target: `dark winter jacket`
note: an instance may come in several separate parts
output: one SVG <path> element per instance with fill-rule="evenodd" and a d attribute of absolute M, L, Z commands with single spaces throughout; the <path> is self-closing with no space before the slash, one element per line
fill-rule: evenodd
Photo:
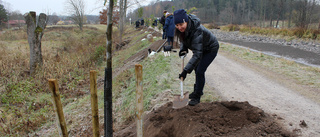
<path fill-rule="evenodd" d="M 160 23 L 164 26 L 165 25 L 165 21 L 166 17 L 164 16 L 162 16 L 160 20 Z"/>
<path fill-rule="evenodd" d="M 136 27 L 137 29 L 140 25 L 140 23 L 138 19 L 135 23 L 136 25 Z"/>
<path fill-rule="evenodd" d="M 186 72 L 191 73 L 193 69 L 194 69 L 201 59 L 203 53 L 208 53 L 213 51 L 217 51 L 219 49 L 219 45 L 218 41 L 214 35 L 210 31 L 200 24 L 200 19 L 195 16 L 190 14 L 188 17 L 189 19 L 187 27 L 185 33 L 181 33 L 180 40 L 182 36 L 182 41 L 180 46 L 180 50 L 184 51 L 188 51 L 188 49 L 192 50 L 193 54 L 192 58 L 191 58 L 186 66 L 185 66 L 184 70 L 186 70 Z"/>
<path fill-rule="evenodd" d="M 163 28 L 165 30 L 167 38 L 168 37 L 174 37 L 175 23 L 174 25 L 173 15 L 172 14 L 170 15 L 166 18 L 165 24 Z"/>

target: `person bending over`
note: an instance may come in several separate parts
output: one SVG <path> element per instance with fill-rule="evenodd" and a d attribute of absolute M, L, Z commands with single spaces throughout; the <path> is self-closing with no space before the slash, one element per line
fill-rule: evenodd
<path fill-rule="evenodd" d="M 183 70 L 179 75 L 179 79 L 183 78 L 185 81 L 187 74 L 190 74 L 195 69 L 195 77 L 196 77 L 194 86 L 194 90 L 189 96 L 190 101 L 189 101 L 188 105 L 193 106 L 200 103 L 200 99 L 203 94 L 203 90 L 205 83 L 205 73 L 208 67 L 216 57 L 219 49 L 219 43 L 216 37 L 207 29 L 201 25 L 199 18 L 191 14 L 187 15 L 186 11 L 184 9 L 180 9 L 175 11 L 174 12 L 175 34 L 178 38 L 181 44 L 180 47 L 179 56 L 185 56 L 189 49 L 194 53 L 191 58 L 186 65 Z"/>

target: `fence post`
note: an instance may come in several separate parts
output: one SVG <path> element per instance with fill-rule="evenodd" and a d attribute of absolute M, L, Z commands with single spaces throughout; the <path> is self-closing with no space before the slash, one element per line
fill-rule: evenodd
<path fill-rule="evenodd" d="M 90 84 L 91 100 L 91 108 L 92 112 L 93 128 L 93 135 L 94 137 L 98 137 L 100 136 L 99 133 L 99 121 L 98 108 L 97 91 L 97 80 L 96 82 L 97 76 L 97 72 L 95 70 L 91 70 L 90 73 Z"/>
<path fill-rule="evenodd" d="M 143 137 L 143 120 L 142 115 L 143 117 L 143 94 L 142 77 L 142 65 L 138 64 L 135 65 L 136 81 L 136 110 L 137 126 L 137 137 Z"/>
<path fill-rule="evenodd" d="M 53 97 L 52 95 L 54 102 L 54 106 L 56 110 L 58 117 L 60 125 L 61 130 L 60 134 L 62 132 L 63 137 L 68 137 L 68 134 L 65 120 L 62 107 L 60 96 L 58 84 L 56 79 L 49 79 L 48 82 L 49 80 L 49 85 L 51 90 L 53 94 L 52 93 Z"/>

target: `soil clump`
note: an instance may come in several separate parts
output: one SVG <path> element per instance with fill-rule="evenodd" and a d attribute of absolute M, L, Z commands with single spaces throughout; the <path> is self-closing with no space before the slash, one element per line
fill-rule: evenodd
<path fill-rule="evenodd" d="M 284 137 L 296 136 L 295 134 L 287 131 L 279 124 L 277 123 L 275 118 L 267 114 L 262 110 L 249 104 L 248 102 L 228 101 L 222 101 L 224 102 L 201 103 L 195 106 L 189 106 L 179 109 L 172 109 L 172 101 L 155 110 L 145 115 L 144 120 L 144 136 L 153 137 L 201 137 L 224 136 L 286 136 Z M 130 137 L 136 136 L 136 124 L 134 120 L 129 126 L 125 127 L 114 134 L 117 137 L 125 136 Z"/>

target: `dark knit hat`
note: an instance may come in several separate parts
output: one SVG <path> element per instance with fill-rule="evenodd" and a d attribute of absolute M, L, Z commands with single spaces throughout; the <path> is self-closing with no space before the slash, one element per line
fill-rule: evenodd
<path fill-rule="evenodd" d="M 174 12 L 174 23 L 177 24 L 181 23 L 188 22 L 188 16 L 185 10 L 184 9 L 180 9 L 175 11 Z"/>

